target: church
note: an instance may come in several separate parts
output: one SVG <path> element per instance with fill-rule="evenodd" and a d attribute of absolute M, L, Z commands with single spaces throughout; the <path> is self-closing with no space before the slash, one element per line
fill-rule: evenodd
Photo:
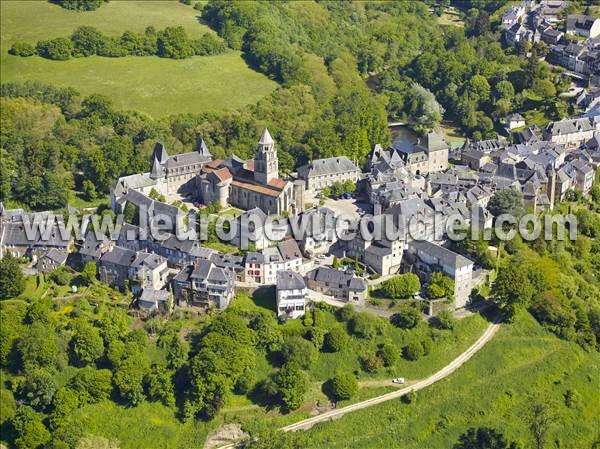
<path fill-rule="evenodd" d="M 269 131 L 265 129 L 260 138 L 254 159 L 246 160 L 241 159 L 234 155 L 225 160 L 214 160 L 205 164 L 197 176 L 197 184 L 202 202 L 206 204 L 217 202 L 223 207 L 230 205 L 245 210 L 258 208 L 269 214 L 297 214 L 303 210 L 304 200 L 304 181 L 289 182 L 279 178 L 277 150 Z"/>

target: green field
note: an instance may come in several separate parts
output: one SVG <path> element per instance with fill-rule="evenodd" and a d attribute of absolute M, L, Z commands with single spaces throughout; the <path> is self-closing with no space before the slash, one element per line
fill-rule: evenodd
<path fill-rule="evenodd" d="M 575 448 L 590 448 L 600 436 L 597 409 L 600 399 L 600 356 L 597 352 L 586 353 L 577 345 L 559 339 L 545 330 L 529 315 L 521 315 L 513 325 L 505 325 L 491 341 L 463 367 L 449 377 L 418 393 L 416 402 L 411 404 L 394 401 L 348 415 L 332 423 L 318 425 L 307 433 L 307 448 L 385 448 L 389 447 L 443 449 L 452 447 L 467 428 L 485 426 L 496 428 L 510 439 L 521 443 L 523 447 L 534 447 L 524 417 L 532 400 L 552 404 L 556 417 L 548 436 L 548 447 Z M 568 389 L 575 391 L 578 399 L 574 406 L 566 407 L 564 396 Z"/>
<path fill-rule="evenodd" d="M 275 89 L 277 84 L 248 67 L 239 53 L 231 51 L 222 55 L 175 60 L 152 57 L 134 57 L 114 58 L 94 57 L 73 59 L 66 61 L 52 61 L 37 57 L 22 58 L 8 55 L 8 50 L 14 41 L 21 40 L 34 44 L 37 40 L 70 35 L 78 25 L 92 25 L 109 35 L 118 35 L 126 30 L 141 31 L 150 24 L 159 29 L 171 25 L 182 25 L 191 36 L 200 36 L 210 29 L 199 22 L 199 11 L 175 1 L 113 1 L 92 12 L 78 12 L 67 10 L 47 2 L 2 1 L 1 6 L 1 82 L 32 80 L 63 86 L 72 86 L 83 94 L 101 93 L 112 98 L 118 108 L 139 110 L 156 117 L 177 113 L 217 112 L 236 109 L 255 102 Z"/>

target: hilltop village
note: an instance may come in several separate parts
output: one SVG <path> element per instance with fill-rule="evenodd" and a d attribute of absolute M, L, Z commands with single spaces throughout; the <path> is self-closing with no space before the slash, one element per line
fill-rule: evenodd
<path fill-rule="evenodd" d="M 120 177 L 110 192 L 112 212 L 127 217 L 116 238 L 100 237 L 91 229 L 78 240 L 59 233 L 62 217 L 36 239 L 27 239 L 26 227 L 46 221 L 51 212 L 30 213 L 2 208 L 0 253 L 31 259 L 31 272 L 49 273 L 73 259 L 80 266 L 92 263 L 99 280 L 120 289 L 132 291 L 135 306 L 148 316 L 175 307 L 191 307 L 202 310 L 227 308 L 238 287 L 255 288 L 274 284 L 278 316 L 282 319 L 301 317 L 311 301 L 327 301 L 335 305 L 352 304 L 360 308 L 368 306 L 369 287 L 400 273 L 417 273 L 424 286 L 435 272 L 451 279 L 452 292 L 438 301 L 460 310 L 469 304 L 473 288 L 487 280 L 483 265 L 459 253 L 444 236 L 445 220 L 433 220 L 436 213 L 446 218 L 459 213 L 471 226 L 483 231 L 492 225 L 493 216 L 487 206 L 495 193 L 509 188 L 522 194 L 523 206 L 535 213 L 549 211 L 570 192 L 589 193 L 600 161 L 600 115 L 590 114 L 550 123 L 543 129 L 528 126 L 517 113 L 507 119 L 507 128 L 516 129 L 514 142 L 500 139 L 476 141 L 467 140 L 460 147 L 452 148 L 441 135 L 431 131 L 411 144 L 375 145 L 362 168 L 344 155 L 311 161 L 284 180 L 279 176 L 277 144 L 266 128 L 259 137 L 254 159 L 244 160 L 234 155 L 224 160 L 214 159 L 201 136 L 193 152 L 172 155 L 160 141 L 155 144 L 150 172 Z M 279 217 L 279 241 L 265 239 L 263 229 L 241 229 L 242 237 L 251 241 L 253 247 L 235 255 L 214 248 L 200 240 L 179 239 L 174 233 L 159 240 L 141 238 L 140 209 L 149 218 L 161 214 L 171 217 L 174 223 L 187 215 L 210 211 L 210 217 L 230 212 L 242 223 L 243 216 Z M 377 207 L 383 212 L 376 219 L 390 218 L 400 227 L 415 216 L 421 222 L 416 234 L 400 239 L 365 240 L 359 233 L 352 239 L 340 239 L 326 223 L 340 214 L 349 214 L 356 222 Z M 298 241 L 291 236 L 290 220 L 307 216 L 324 224 L 319 235 L 307 231 Z M 241 238 L 228 244 L 240 244 Z"/>

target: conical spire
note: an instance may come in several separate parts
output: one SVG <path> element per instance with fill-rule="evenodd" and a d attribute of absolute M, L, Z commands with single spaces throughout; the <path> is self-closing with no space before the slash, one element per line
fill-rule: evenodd
<path fill-rule="evenodd" d="M 259 141 L 259 145 L 270 145 L 274 144 L 274 142 L 267 128 L 265 128 L 263 132 Z"/>
<path fill-rule="evenodd" d="M 155 146 L 154 147 L 154 157 L 158 159 L 158 161 L 162 164 L 166 162 L 168 158 L 168 155 L 165 146 L 160 142 L 156 142 Z"/>
<path fill-rule="evenodd" d="M 196 151 L 200 154 L 204 156 L 208 156 L 208 157 L 212 156 L 203 138 L 202 137 L 198 137 L 196 145 Z"/>

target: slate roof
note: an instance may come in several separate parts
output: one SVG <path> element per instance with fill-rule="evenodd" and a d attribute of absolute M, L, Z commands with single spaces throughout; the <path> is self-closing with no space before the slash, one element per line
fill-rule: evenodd
<path fill-rule="evenodd" d="M 450 146 L 440 135 L 434 132 L 429 132 L 416 146 L 421 149 L 429 153 L 437 151 L 448 150 Z"/>
<path fill-rule="evenodd" d="M 342 285 L 342 286 L 354 291 L 362 291 L 366 290 L 367 286 L 364 279 L 355 277 L 353 274 L 336 269 L 324 267 L 320 267 L 307 273 L 307 279 L 322 283 L 336 284 L 336 286 Z"/>
<path fill-rule="evenodd" d="M 112 264 L 126 267 L 130 267 L 135 260 L 137 256 L 137 252 L 123 247 L 115 246 L 111 251 L 104 253 L 100 259 L 101 263 L 108 263 Z"/>
<path fill-rule="evenodd" d="M 57 264 L 64 264 L 68 257 L 68 252 L 66 251 L 55 248 L 51 248 L 43 257 L 48 259 Z"/>
<path fill-rule="evenodd" d="M 300 258 L 302 258 L 301 252 L 299 247 L 296 241 L 292 239 L 283 240 L 279 242 L 277 246 L 281 254 L 284 261 L 288 261 Z"/>
<path fill-rule="evenodd" d="M 440 260 L 443 264 L 451 267 L 456 270 L 473 264 L 473 262 L 467 258 L 461 255 L 439 245 L 437 245 L 428 241 L 416 241 L 416 240 L 409 243 L 415 250 L 423 252 L 436 259 Z"/>
<path fill-rule="evenodd" d="M 313 160 L 308 164 L 298 168 L 298 175 L 302 178 L 306 179 L 317 176 L 328 175 L 332 175 L 350 172 L 360 172 L 360 169 L 355 165 L 345 156 L 338 156 L 330 158 Z"/>
<path fill-rule="evenodd" d="M 301 290 L 306 288 L 306 284 L 303 278 L 300 274 L 295 272 L 291 270 L 281 270 L 277 272 L 276 282 L 277 290 Z"/>

